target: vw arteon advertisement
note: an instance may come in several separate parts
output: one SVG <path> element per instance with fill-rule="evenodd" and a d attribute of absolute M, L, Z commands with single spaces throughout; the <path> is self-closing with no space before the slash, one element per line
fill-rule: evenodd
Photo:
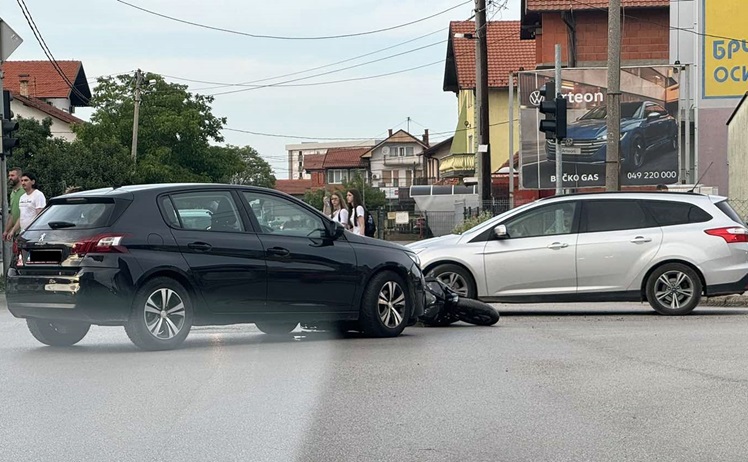
<path fill-rule="evenodd" d="M 537 110 L 543 98 L 539 90 L 545 83 L 553 80 L 555 70 L 551 69 L 519 73 L 520 121 L 520 170 L 522 188 L 531 189 L 552 189 L 556 187 L 556 162 L 562 161 L 563 188 L 601 187 L 605 185 L 605 164 L 607 152 L 607 71 L 603 68 L 581 69 L 562 69 L 562 95 L 567 101 L 567 137 L 560 143 L 558 156 L 555 140 L 546 140 L 546 135 L 538 130 L 539 123 L 545 116 Z M 670 67 L 630 67 L 621 69 L 621 107 L 619 160 L 621 185 L 652 185 L 677 183 L 679 177 L 678 82 L 679 74 Z"/>

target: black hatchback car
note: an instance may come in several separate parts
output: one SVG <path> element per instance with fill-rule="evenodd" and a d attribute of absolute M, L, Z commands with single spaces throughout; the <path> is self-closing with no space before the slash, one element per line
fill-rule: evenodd
<path fill-rule="evenodd" d="M 141 348 L 151 350 L 171 349 L 181 344 L 193 325 L 221 325 L 252 322 L 266 334 L 288 334 L 300 323 L 327 323 L 343 330 L 357 330 L 374 337 L 396 337 L 423 313 L 424 283 L 417 256 L 403 246 L 350 233 L 307 204 L 277 191 L 250 186 L 208 184 L 162 184 L 100 189 L 56 197 L 19 238 L 8 275 L 6 296 L 11 314 L 25 319 L 33 336 L 44 344 L 59 346 L 73 345 L 85 336 L 91 325 L 123 325 L 130 339 Z"/>

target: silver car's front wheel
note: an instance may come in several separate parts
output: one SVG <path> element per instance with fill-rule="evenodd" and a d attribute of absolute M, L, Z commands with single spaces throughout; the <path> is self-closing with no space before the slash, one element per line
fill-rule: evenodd
<path fill-rule="evenodd" d="M 159 277 L 146 282 L 138 291 L 134 300 L 130 318 L 125 325 L 125 329 L 132 342 L 142 349 L 151 350 L 162 350 L 175 348 L 181 344 L 189 333 L 192 324 L 193 310 L 189 293 L 178 281 L 165 277 Z"/>
<path fill-rule="evenodd" d="M 689 313 L 698 305 L 702 294 L 702 281 L 693 269 L 683 264 L 677 263 L 672 263 L 661 266 L 651 273 L 647 281 L 646 292 L 647 298 L 650 304 L 658 313 L 666 315 L 681 315 Z"/>
<path fill-rule="evenodd" d="M 435 267 L 428 272 L 427 276 L 436 278 L 458 293 L 462 297 L 475 299 L 477 295 L 475 287 L 475 283 L 470 273 L 462 267 L 454 264 L 443 264 Z"/>

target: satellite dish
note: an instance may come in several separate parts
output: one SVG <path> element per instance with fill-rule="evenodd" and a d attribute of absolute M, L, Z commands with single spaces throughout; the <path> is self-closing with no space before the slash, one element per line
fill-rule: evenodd
<path fill-rule="evenodd" d="M 390 151 L 390 148 L 387 146 L 386 146 L 382 148 L 382 152 L 384 155 L 388 155 Z"/>

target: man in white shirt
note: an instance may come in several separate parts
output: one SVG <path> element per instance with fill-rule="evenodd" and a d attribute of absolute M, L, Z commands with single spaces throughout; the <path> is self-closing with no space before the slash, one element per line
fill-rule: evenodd
<path fill-rule="evenodd" d="M 25 193 L 20 197 L 19 201 L 20 217 L 14 227 L 14 232 L 20 228 L 19 232 L 23 232 L 43 209 L 46 205 L 46 199 L 43 193 L 36 188 L 36 178 L 34 174 L 30 173 L 24 173 L 21 178 L 21 186 Z"/>

